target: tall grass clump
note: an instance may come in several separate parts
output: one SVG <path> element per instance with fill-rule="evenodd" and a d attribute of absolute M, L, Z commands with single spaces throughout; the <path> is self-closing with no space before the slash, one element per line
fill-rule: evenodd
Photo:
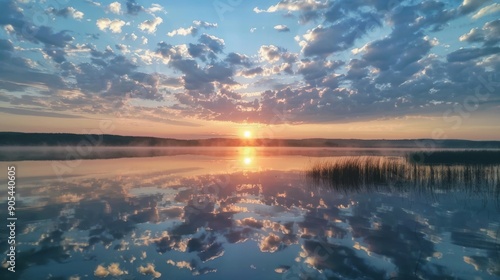
<path fill-rule="evenodd" d="M 342 188 L 346 187 L 353 188 L 360 188 L 364 186 L 375 186 L 392 182 L 396 182 L 402 178 L 402 174 L 405 174 L 404 166 L 401 159 L 388 158 L 384 157 L 360 156 L 362 157 L 340 157 L 331 161 L 322 161 L 314 164 L 307 173 L 307 177 L 319 184 L 326 184 L 336 188 Z"/>
<path fill-rule="evenodd" d="M 391 157 L 362 156 L 358 157 L 341 157 L 328 161 L 315 162 L 306 173 L 306 177 L 316 185 L 326 186 L 338 190 L 348 191 L 381 189 L 388 190 L 412 190 L 416 191 L 463 190 L 485 193 L 486 192 L 498 197 L 500 193 L 500 165 L 480 165 L 476 164 L 464 165 L 423 165 L 412 162 L 406 157 Z"/>

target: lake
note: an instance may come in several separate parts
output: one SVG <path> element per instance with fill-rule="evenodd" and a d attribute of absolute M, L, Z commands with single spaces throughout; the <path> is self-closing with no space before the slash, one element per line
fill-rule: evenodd
<path fill-rule="evenodd" d="M 361 187 L 334 187 L 311 179 L 305 174 L 317 163 L 362 156 L 397 160 L 410 150 L 403 149 L 262 148 L 243 147 L 239 148 L 173 148 L 105 149 L 89 154 L 83 159 L 70 155 L 70 150 L 57 151 L 18 149 L 1 159 L 1 207 L 7 210 L 7 166 L 14 165 L 16 169 L 16 273 L 1 271 L 1 279 L 234 279 L 498 279 L 500 275 L 500 204 L 499 165 L 480 167 L 487 180 L 461 185 L 462 179 L 453 182 L 453 186 L 425 185 L 427 173 L 416 173 L 413 183 L 398 182 L 395 186 L 384 183 Z M 1 231 L 1 252 L 7 252 L 7 232 Z"/>

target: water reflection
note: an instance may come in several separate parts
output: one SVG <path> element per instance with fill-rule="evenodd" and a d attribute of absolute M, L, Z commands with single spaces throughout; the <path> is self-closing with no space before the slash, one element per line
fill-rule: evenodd
<path fill-rule="evenodd" d="M 437 192 L 430 196 L 417 193 L 379 190 L 373 189 L 368 192 L 348 192 L 309 186 L 302 171 L 284 171 L 262 168 L 262 160 L 255 156 L 255 151 L 250 148 L 239 153 L 235 168 L 230 171 L 200 174 L 161 172 L 124 173 L 104 178 L 92 177 L 47 181 L 30 188 L 19 188 L 18 235 L 20 253 L 16 265 L 16 274 L 2 272 L 1 279 L 70 279 L 90 279 L 102 277 L 141 279 L 161 278 L 184 279 L 200 275 L 205 279 L 387 279 L 393 277 L 404 279 L 420 278 L 427 279 L 460 278 L 469 279 L 475 276 L 485 279 L 500 277 L 499 209 L 493 198 L 486 196 L 472 196 L 459 190 Z M 3 252 L 8 246 L 3 237 L 0 245 Z"/>
<path fill-rule="evenodd" d="M 256 154 L 256 149 L 252 147 L 244 147 L 242 151 L 242 154 L 243 162 L 246 166 L 250 166 L 252 163 Z"/>

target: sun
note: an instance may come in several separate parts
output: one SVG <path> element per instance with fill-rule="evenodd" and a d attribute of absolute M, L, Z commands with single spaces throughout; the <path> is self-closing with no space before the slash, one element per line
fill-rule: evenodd
<path fill-rule="evenodd" d="M 244 134 L 243 134 L 245 138 L 250 138 L 252 135 L 251 131 L 246 130 L 245 132 L 244 130 Z"/>
<path fill-rule="evenodd" d="M 250 165 L 252 162 L 252 158 L 248 157 L 245 157 L 243 162 L 244 162 L 245 165 Z"/>

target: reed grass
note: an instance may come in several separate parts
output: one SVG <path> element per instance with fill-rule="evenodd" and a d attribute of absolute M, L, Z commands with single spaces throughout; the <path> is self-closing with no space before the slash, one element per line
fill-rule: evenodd
<path fill-rule="evenodd" d="M 316 185 L 327 186 L 334 189 L 346 191 L 382 189 L 392 191 L 410 190 L 419 191 L 436 191 L 465 190 L 469 192 L 486 192 L 496 197 L 500 196 L 500 165 L 480 165 L 476 164 L 470 165 L 425 165 L 412 163 L 407 157 L 359 156 L 361 157 L 339 157 L 333 160 L 316 162 L 306 171 L 306 177 Z"/>

